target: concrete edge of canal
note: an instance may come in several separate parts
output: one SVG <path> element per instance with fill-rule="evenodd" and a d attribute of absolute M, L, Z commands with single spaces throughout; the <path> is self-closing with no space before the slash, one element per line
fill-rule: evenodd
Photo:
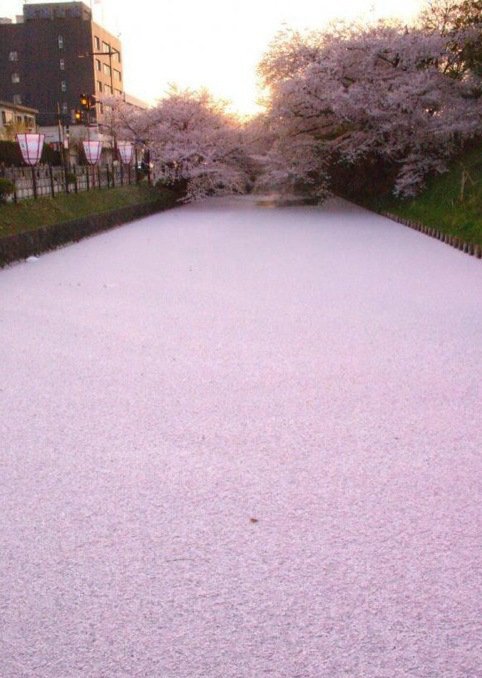
<path fill-rule="evenodd" d="M 6 236 L 0 238 L 0 268 L 32 256 L 38 255 L 70 243 L 77 242 L 85 238 L 146 216 L 174 208 L 177 204 L 177 198 L 167 205 L 165 199 L 146 203 L 125 206 L 118 209 L 91 215 L 77 219 L 38 228 L 34 230 Z"/>
<path fill-rule="evenodd" d="M 421 223 L 413 221 L 385 211 L 380 211 L 375 212 L 398 223 L 418 231 L 424 234 L 439 240 L 467 254 L 482 259 L 482 246 L 472 243 L 468 243 L 458 236 L 454 236 L 444 232 L 434 227 L 431 227 Z"/>

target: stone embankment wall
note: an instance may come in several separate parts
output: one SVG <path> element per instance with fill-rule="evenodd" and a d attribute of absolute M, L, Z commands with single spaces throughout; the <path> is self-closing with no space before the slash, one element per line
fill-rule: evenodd
<path fill-rule="evenodd" d="M 8 264 L 58 247 L 71 242 L 75 242 L 94 234 L 157 212 L 173 207 L 175 202 L 168 206 L 165 200 L 126 206 L 116 210 L 101 213 L 62 223 L 41 227 L 37 229 L 7 236 L 0 238 L 0 267 Z"/>

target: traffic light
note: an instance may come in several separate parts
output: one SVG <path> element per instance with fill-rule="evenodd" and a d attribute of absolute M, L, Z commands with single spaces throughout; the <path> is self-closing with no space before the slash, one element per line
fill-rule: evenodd
<path fill-rule="evenodd" d="M 79 97 L 81 109 L 87 111 L 95 107 L 96 103 L 96 99 L 94 95 L 90 95 L 83 93 Z"/>
<path fill-rule="evenodd" d="M 95 111 L 96 101 L 95 96 L 84 93 L 81 93 L 79 97 L 80 106 L 80 110 L 75 110 L 75 120 L 76 124 L 84 124 L 91 125 L 91 111 L 94 111 L 95 116 Z"/>

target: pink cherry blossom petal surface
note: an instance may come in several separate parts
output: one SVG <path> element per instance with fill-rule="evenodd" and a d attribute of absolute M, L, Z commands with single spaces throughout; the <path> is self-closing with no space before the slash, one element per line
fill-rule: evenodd
<path fill-rule="evenodd" d="M 157 215 L 0 271 L 0 507 L 0 675 L 10 678 L 136 677 L 197 678 L 475 677 L 481 675 L 480 511 L 482 268 L 479 261 L 425 236 L 338 200 L 321 207 L 260 208 L 254 198 L 214 199 Z"/>

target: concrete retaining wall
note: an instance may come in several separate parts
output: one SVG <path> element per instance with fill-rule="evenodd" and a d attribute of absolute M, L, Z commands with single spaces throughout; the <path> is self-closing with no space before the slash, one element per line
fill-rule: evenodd
<path fill-rule="evenodd" d="M 112 211 L 96 214 L 70 221 L 38 228 L 33 230 L 0 238 L 0 266 L 51 250 L 68 243 L 78 241 L 88 236 L 128 222 L 175 206 L 175 197 L 172 204 L 166 204 L 166 200 L 127 206 Z"/>

